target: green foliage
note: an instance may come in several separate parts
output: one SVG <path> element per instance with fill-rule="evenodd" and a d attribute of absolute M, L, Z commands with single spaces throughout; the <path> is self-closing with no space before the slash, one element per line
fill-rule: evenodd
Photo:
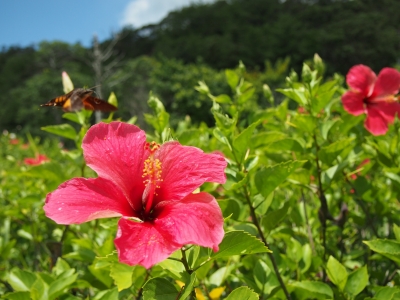
<path fill-rule="evenodd" d="M 225 185 L 206 183 L 200 189 L 210 193 L 217 199 L 224 218 L 225 234 L 217 252 L 197 245 L 186 245 L 166 260 L 147 270 L 140 266 L 129 266 L 119 262 L 113 241 L 117 230 L 117 219 L 99 219 L 82 224 L 58 225 L 44 216 L 43 207 L 46 196 L 63 182 L 74 177 L 96 177 L 95 172 L 86 167 L 82 155 L 81 142 L 91 123 L 91 112 L 62 113 L 56 110 L 52 111 L 61 124 L 50 122 L 39 125 L 48 139 L 40 139 L 34 134 L 16 135 L 5 130 L 0 137 L 0 293 L 6 299 L 219 299 L 396 299 L 400 296 L 398 269 L 400 248 L 399 213 L 398 200 L 400 191 L 399 162 L 399 121 L 395 121 L 385 136 L 371 136 L 363 127 L 362 118 L 348 115 L 341 106 L 340 97 L 344 90 L 342 76 L 324 79 L 324 62 L 316 55 L 313 62 L 304 64 L 300 79 L 293 71 L 275 96 L 260 78 L 279 78 L 288 65 L 281 62 L 261 76 L 248 72 L 242 62 L 236 68 L 217 72 L 202 64 L 186 66 L 175 60 L 142 58 L 130 61 L 123 73 L 132 67 L 144 72 L 130 76 L 136 79 L 131 88 L 123 85 L 110 94 L 109 101 L 121 108 L 115 115 L 111 114 L 104 121 L 109 122 L 116 119 L 135 121 L 129 102 L 123 92 L 143 90 L 148 107 L 140 111 L 138 122 L 147 121 L 147 139 L 161 142 L 177 140 L 182 144 L 198 147 L 207 152 L 218 150 L 228 161 Z M 59 51 L 74 51 L 61 44 L 43 44 L 40 52 L 46 57 L 51 49 Z M 49 160 L 36 165 L 28 165 L 24 159 L 38 157 L 44 153 Z M 39 92 L 46 77 L 42 74 L 29 83 Z M 191 107 L 195 110 L 190 116 L 180 119 L 178 111 Z M 169 86 L 178 83 L 170 97 L 163 101 Z M 154 93 L 149 93 L 150 81 L 155 81 Z M 60 142 L 60 138 L 69 140 L 68 149 Z M 61 81 L 52 78 L 57 89 L 61 88 Z M 23 96 L 24 88 L 12 91 Z"/>

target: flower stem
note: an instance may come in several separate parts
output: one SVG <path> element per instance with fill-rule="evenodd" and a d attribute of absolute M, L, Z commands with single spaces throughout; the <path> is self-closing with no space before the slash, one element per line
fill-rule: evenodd
<path fill-rule="evenodd" d="M 316 152 L 315 153 L 315 161 L 317 170 L 318 192 L 318 197 L 320 201 L 320 208 L 318 211 L 318 216 L 321 223 L 322 229 L 322 244 L 324 249 L 323 260 L 326 264 L 326 257 L 327 253 L 326 244 L 326 236 L 327 220 L 334 220 L 330 213 L 324 191 L 322 185 L 322 181 L 321 177 L 322 171 L 319 162 L 319 158 L 318 154 L 319 150 L 319 146 L 317 140 L 316 134 L 314 132 L 313 136 L 315 147 Z M 323 268 L 323 281 L 325 281 L 327 276 L 325 268 Z"/>
<path fill-rule="evenodd" d="M 269 248 L 269 246 L 268 242 L 267 242 L 257 218 L 254 207 L 252 206 L 246 186 L 244 188 L 244 193 L 246 201 L 250 209 L 251 217 L 252 215 L 253 222 L 257 229 L 261 239 L 267 248 Z M 272 253 L 267 253 L 273 265 L 274 270 L 281 287 L 287 299 L 290 300 L 291 298 L 279 271 L 275 258 Z"/>

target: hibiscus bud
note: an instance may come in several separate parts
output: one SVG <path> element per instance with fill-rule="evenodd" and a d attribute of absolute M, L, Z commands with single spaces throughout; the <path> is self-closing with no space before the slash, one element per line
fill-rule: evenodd
<path fill-rule="evenodd" d="M 264 84 L 263 87 L 263 94 L 266 99 L 272 104 L 270 105 L 274 105 L 274 97 L 269 86 L 266 84 Z"/>
<path fill-rule="evenodd" d="M 296 72 L 292 69 L 288 77 L 286 77 L 286 81 L 287 85 L 291 86 L 293 82 L 298 82 L 298 76 Z"/>
<path fill-rule="evenodd" d="M 308 83 L 311 82 L 312 78 L 311 70 L 309 66 L 308 65 L 304 63 L 303 65 L 302 72 L 302 79 L 304 83 Z"/>
<path fill-rule="evenodd" d="M 314 66 L 315 70 L 317 70 L 319 76 L 322 76 L 325 70 L 325 65 L 322 60 L 320 56 L 316 53 L 315 53 L 313 58 Z"/>

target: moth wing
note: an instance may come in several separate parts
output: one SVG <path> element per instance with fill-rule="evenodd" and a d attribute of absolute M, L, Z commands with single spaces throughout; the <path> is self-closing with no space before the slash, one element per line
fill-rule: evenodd
<path fill-rule="evenodd" d="M 53 99 L 52 99 L 46 103 L 41 105 L 42 106 L 56 106 L 63 107 L 64 110 L 68 110 L 70 108 L 71 104 L 71 99 L 70 99 L 73 92 L 74 91 L 72 91 L 67 94 L 59 96 Z"/>
<path fill-rule="evenodd" d="M 86 97 L 83 101 L 84 108 L 87 110 L 96 110 L 106 112 L 116 111 L 118 109 L 115 106 L 101 99 L 95 97 L 89 96 L 90 97 Z"/>

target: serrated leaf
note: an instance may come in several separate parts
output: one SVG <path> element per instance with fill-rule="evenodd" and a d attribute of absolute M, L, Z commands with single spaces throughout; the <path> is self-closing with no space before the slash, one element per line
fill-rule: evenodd
<path fill-rule="evenodd" d="M 338 261 L 332 256 L 330 256 L 328 260 L 327 267 L 327 274 L 330 280 L 342 291 L 343 291 L 346 285 L 347 279 L 348 277 L 346 268 Z"/>
<path fill-rule="evenodd" d="M 249 288 L 244 286 L 242 287 L 240 287 L 232 291 L 225 299 L 228 300 L 238 300 L 236 299 L 245 300 L 258 300 L 259 298 L 258 294 L 257 294 Z"/>
<path fill-rule="evenodd" d="M 178 295 L 178 291 L 174 285 L 171 282 L 164 278 L 157 277 L 157 278 L 150 279 L 145 285 L 143 288 L 143 299 L 146 300 L 176 300 Z"/>
<path fill-rule="evenodd" d="M 291 289 L 294 288 L 297 299 L 333 299 L 333 292 L 331 288 L 326 284 L 322 282 L 310 281 L 302 281 L 300 282 L 296 282 L 292 283 L 287 287 Z"/>
<path fill-rule="evenodd" d="M 369 276 L 368 275 L 368 271 L 366 266 L 364 266 L 360 268 L 349 274 L 345 288 L 345 292 L 346 292 L 354 296 L 355 296 L 362 292 L 364 288 L 368 285 Z"/>
<path fill-rule="evenodd" d="M 260 240 L 253 236 L 243 231 L 232 231 L 227 233 L 219 246 L 219 252 L 213 253 L 211 257 L 215 259 L 223 257 L 229 257 L 234 255 L 238 255 L 249 254 L 271 252 Z"/>
<path fill-rule="evenodd" d="M 114 282 L 118 289 L 118 291 L 129 288 L 132 285 L 133 281 L 132 277 L 133 273 L 135 267 L 120 263 L 116 262 L 111 265 L 110 270 L 110 275 L 114 280 Z"/>
<path fill-rule="evenodd" d="M 397 240 L 379 239 L 375 239 L 377 240 L 367 241 L 363 241 L 370 249 L 389 258 L 390 259 L 400 264 L 400 242 L 396 241 Z"/>
<path fill-rule="evenodd" d="M 63 137 L 73 140 L 77 140 L 76 139 L 78 136 L 78 134 L 73 127 L 69 124 L 61 124 L 59 125 L 53 125 L 42 127 L 41 126 L 41 130 Z"/>
<path fill-rule="evenodd" d="M 255 183 L 258 190 L 264 197 L 268 197 L 269 194 L 283 182 L 284 182 L 289 175 L 295 170 L 301 166 L 305 161 L 289 161 L 284 163 L 283 163 L 270 167 L 261 170 L 256 173 L 255 178 Z"/>
<path fill-rule="evenodd" d="M 264 216 L 263 217 L 261 222 L 266 231 L 270 231 L 276 227 L 285 217 L 287 213 L 290 206 L 290 202 L 286 202 L 282 208 L 269 212 Z"/>

